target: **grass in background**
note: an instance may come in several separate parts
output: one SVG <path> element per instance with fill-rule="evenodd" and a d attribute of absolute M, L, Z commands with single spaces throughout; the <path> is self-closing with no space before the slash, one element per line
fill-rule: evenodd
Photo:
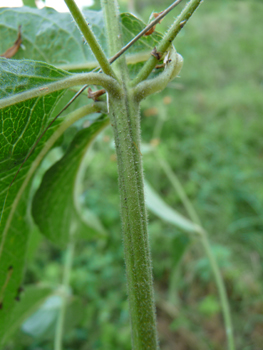
<path fill-rule="evenodd" d="M 161 94 L 148 98 L 142 105 L 142 136 L 144 143 L 158 144 L 159 151 L 178 176 L 210 236 L 217 259 L 222 271 L 229 295 L 238 350 L 260 350 L 263 342 L 263 285 L 262 281 L 263 273 L 262 255 L 263 251 L 263 188 L 262 184 L 263 128 L 262 118 L 263 112 L 262 20 L 263 4 L 259 1 L 233 1 L 205 1 L 177 39 L 175 45 L 185 60 L 181 78 L 171 83 L 169 88 Z M 71 282 L 73 294 L 80 296 L 83 307 L 83 315 L 75 328 L 67 332 L 65 350 L 130 350 L 129 322 L 119 219 L 119 205 L 116 163 L 110 128 L 95 143 L 96 153 L 90 164 L 85 181 L 85 203 L 98 215 L 109 232 L 107 240 L 77 246 Z M 225 350 L 224 329 L 216 289 L 209 264 L 199 244 L 191 245 L 180 261 L 175 256 L 180 238 L 183 247 L 184 236 L 180 231 L 149 214 L 149 224 L 157 300 L 161 350 Z M 63 253 L 54 248 L 47 242 L 43 242 L 35 259 L 30 262 L 26 282 L 33 282 L 41 280 L 58 285 L 61 280 Z M 146 153 L 144 157 L 145 175 L 148 181 L 169 205 L 186 215 L 179 198 L 156 161 L 153 153 Z M 20 332 L 7 349 L 36 349 L 51 350 L 53 345 L 48 336 L 33 340 L 28 336 Z M 162 10 L 165 5 L 159 2 L 154 7 L 141 9 L 142 16 Z M 164 29 L 167 24 L 166 19 L 159 27 Z"/>

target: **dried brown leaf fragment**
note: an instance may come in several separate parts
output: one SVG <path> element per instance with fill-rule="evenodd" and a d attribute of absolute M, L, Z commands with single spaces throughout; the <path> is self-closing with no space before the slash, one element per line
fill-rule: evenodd
<path fill-rule="evenodd" d="M 104 89 L 98 90 L 93 92 L 91 88 L 88 88 L 88 98 L 93 99 L 95 101 L 99 101 L 98 98 L 102 95 L 106 93 L 106 90 Z"/>
<path fill-rule="evenodd" d="M 0 56 L 3 57 L 7 58 L 11 58 L 16 54 L 19 49 L 22 42 L 21 27 L 21 25 L 20 24 L 18 31 L 18 36 L 13 46 L 8 49 L 2 54 Z"/>
<path fill-rule="evenodd" d="M 155 24 L 154 26 L 147 31 L 144 35 L 147 36 L 151 35 L 155 30 L 156 26 Z M 158 13 L 152 13 L 151 17 L 149 18 L 153 17 L 156 18 L 161 14 L 164 12 L 162 11 Z M 161 20 L 157 23 L 161 23 L 162 19 Z"/>

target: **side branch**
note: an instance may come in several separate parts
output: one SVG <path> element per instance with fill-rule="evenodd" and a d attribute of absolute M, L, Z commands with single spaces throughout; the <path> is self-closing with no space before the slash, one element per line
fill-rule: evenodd
<path fill-rule="evenodd" d="M 64 0 L 71 13 L 77 24 L 80 30 L 84 36 L 90 47 L 92 51 L 100 65 L 100 66 L 104 73 L 114 78 L 116 78 L 115 74 L 108 61 L 106 56 L 104 52 L 100 46 L 97 40 L 89 26 L 80 10 L 77 6 L 74 0 Z"/>
<path fill-rule="evenodd" d="M 95 84 L 101 86 L 107 90 L 110 90 L 112 94 L 117 94 L 119 91 L 119 85 L 116 80 L 104 74 L 94 73 L 80 73 L 82 74 L 77 74 L 46 85 L 37 87 L 32 89 L 0 100 L 0 109 L 35 97 L 39 97 L 44 96 L 53 92 L 65 89 L 75 86 L 85 84 L 85 88 L 89 85 Z"/>
<path fill-rule="evenodd" d="M 138 34 L 127 44 L 118 52 L 113 56 L 110 58 L 109 62 L 112 63 L 118 58 L 127 50 L 138 40 L 146 33 L 158 23 L 159 23 L 161 19 L 165 17 L 169 12 L 179 4 L 182 0 L 177 0 L 165 10 L 160 13 L 158 17 L 157 17 L 150 23 Z"/>
<path fill-rule="evenodd" d="M 177 18 L 172 26 L 168 32 L 162 40 L 157 47 L 157 51 L 164 54 L 182 28 L 203 0 L 190 0 L 181 13 Z M 141 70 L 133 81 L 131 81 L 131 86 L 135 86 L 142 81 L 146 79 L 150 74 L 154 68 L 158 61 L 155 57 L 151 56 L 142 68 Z"/>
<path fill-rule="evenodd" d="M 181 55 L 176 53 L 176 49 L 172 48 L 168 54 L 166 66 L 167 66 L 162 73 L 161 73 L 156 77 L 152 79 L 147 80 L 140 83 L 134 88 L 135 98 L 139 101 L 147 97 L 148 96 L 164 89 L 170 81 L 178 75 L 182 67 L 183 63 L 183 59 Z"/>

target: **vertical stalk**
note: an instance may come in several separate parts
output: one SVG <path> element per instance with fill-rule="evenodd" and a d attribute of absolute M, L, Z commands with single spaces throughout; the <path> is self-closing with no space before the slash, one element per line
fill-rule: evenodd
<path fill-rule="evenodd" d="M 139 118 L 139 106 L 129 100 L 126 95 L 119 99 L 111 97 L 110 108 L 113 110 L 111 116 L 111 122 L 113 126 L 114 132 L 118 164 L 119 182 L 121 202 L 121 211 L 126 269 L 131 320 L 133 349 L 136 350 L 143 350 L 147 349 L 154 350 L 158 349 L 155 312 L 153 292 L 152 273 L 148 236 L 146 211 L 144 202 L 142 165 L 140 153 L 135 144 L 135 139 L 137 142 L 137 134 L 134 134 L 131 125 L 131 118 Z"/>
<path fill-rule="evenodd" d="M 233 327 L 231 317 L 231 313 L 230 309 L 226 290 L 222 276 L 217 262 L 211 249 L 211 245 L 210 245 L 207 232 L 203 228 L 200 237 L 201 244 L 202 244 L 210 264 L 214 277 L 216 283 L 219 296 L 221 304 L 224 321 L 227 340 L 229 350 L 235 350 L 235 344 L 234 340 Z M 157 157 L 160 164 L 171 183 L 175 190 L 178 194 L 191 220 L 199 226 L 202 227 L 201 221 L 196 211 L 186 194 L 179 180 L 172 170 L 167 162 L 161 158 L 157 151 L 156 153 Z"/>
<path fill-rule="evenodd" d="M 68 292 L 70 277 L 74 253 L 74 243 L 70 242 L 67 247 L 66 256 L 63 274 L 63 279 L 62 283 L 63 289 L 62 303 L 59 314 L 56 326 L 55 336 L 54 343 L 54 350 L 62 350 L 63 348 L 62 344 L 63 338 L 63 330 L 66 308 L 66 307 L 68 296 Z"/>
<path fill-rule="evenodd" d="M 118 96 L 109 93 L 110 117 L 113 128 L 117 155 L 121 208 L 122 226 L 125 256 L 126 269 L 132 333 L 132 346 L 134 350 L 158 350 L 155 310 L 153 292 L 152 271 L 147 226 L 147 220 L 144 196 L 144 189 L 142 165 L 140 147 L 139 104 L 136 100 L 132 89 L 128 87 L 129 80 L 125 58 L 123 55 L 115 64 L 116 72 L 120 79 L 120 83 L 122 87 L 122 93 Z M 115 53 L 120 49 L 122 44 L 118 13 L 116 1 L 112 0 L 102 0 L 102 5 L 106 22 L 106 27 L 109 38 L 109 43 L 111 51 L 111 55 Z"/>
<path fill-rule="evenodd" d="M 220 270 L 211 248 L 207 235 L 205 230 L 201 236 L 201 241 L 205 251 L 208 258 L 214 275 L 222 308 L 222 313 L 224 318 L 226 334 L 228 347 L 229 350 L 235 350 L 235 346 L 233 330 L 231 315 L 226 289 L 224 283 Z"/>

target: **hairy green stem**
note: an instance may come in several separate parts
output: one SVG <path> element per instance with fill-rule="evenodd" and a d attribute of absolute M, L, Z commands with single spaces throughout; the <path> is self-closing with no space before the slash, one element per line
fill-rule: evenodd
<path fill-rule="evenodd" d="M 216 283 L 221 304 L 222 308 L 222 312 L 224 319 L 227 341 L 229 350 L 235 350 L 235 345 L 234 341 L 233 328 L 231 317 L 231 313 L 228 299 L 226 290 L 222 276 L 218 265 L 211 248 L 209 241 L 207 232 L 202 228 L 202 232 L 199 236 L 202 244 L 211 266 Z M 202 227 L 201 221 L 193 206 L 187 196 L 179 180 L 172 170 L 167 162 L 156 152 L 159 163 L 170 181 L 175 190 L 178 194 L 189 216 L 193 222 Z"/>
<path fill-rule="evenodd" d="M 62 304 L 60 308 L 59 314 L 56 326 L 54 344 L 54 350 L 62 350 L 63 348 L 62 344 L 63 342 L 63 332 L 66 310 L 68 295 L 70 276 L 71 271 L 72 267 L 74 252 L 74 243 L 70 241 L 67 248 L 65 261 L 63 275 L 62 288 L 63 286 L 62 295 Z"/>
<path fill-rule="evenodd" d="M 178 75 L 182 67 L 183 63 L 183 59 L 181 55 L 176 53 L 175 49 L 172 47 L 169 52 L 168 56 L 169 56 L 168 62 L 163 72 L 156 77 L 152 79 L 147 80 L 140 83 L 134 88 L 136 98 L 140 101 L 148 96 L 164 89 L 171 80 Z"/>
<path fill-rule="evenodd" d="M 122 86 L 122 92 L 119 96 L 115 96 L 109 93 L 110 115 L 111 123 L 113 127 L 116 148 L 118 167 L 121 207 L 122 226 L 129 300 L 132 331 L 132 346 L 134 350 L 158 350 L 155 310 L 153 293 L 152 271 L 147 226 L 147 220 L 144 196 L 144 191 L 142 165 L 140 149 L 139 102 L 135 99 L 133 90 L 128 87 L 129 80 L 125 58 L 123 55 L 116 63 L 115 67 Z M 102 5 L 106 22 L 106 27 L 109 38 L 109 43 L 113 54 L 120 49 L 122 42 L 118 11 L 116 1 L 112 0 L 102 0 Z"/>
<path fill-rule="evenodd" d="M 133 350 L 142 350 L 149 349 L 154 350 L 158 349 L 152 277 L 152 272 L 147 227 L 147 222 L 146 211 L 144 202 L 142 165 L 138 139 L 131 125 L 134 118 L 139 119 L 138 103 L 132 102 L 125 96 L 120 99 L 110 98 L 111 103 L 110 107 L 112 111 L 111 118 L 111 122 L 113 126 L 114 132 L 118 164 L 119 180 L 121 203 L 121 213 L 124 242 L 125 256 L 127 278 L 132 330 Z"/>
<path fill-rule="evenodd" d="M 0 108 L 7 107 L 17 103 L 22 102 L 35 97 L 39 97 L 47 95 L 53 92 L 69 88 L 73 86 L 85 84 L 93 84 L 98 85 L 103 87 L 107 90 L 111 90 L 111 92 L 119 92 L 119 86 L 116 80 L 104 74 L 94 73 L 82 73 L 80 74 L 70 75 L 69 77 L 61 79 L 61 80 L 51 83 L 19 93 L 13 96 L 0 99 Z"/>
<path fill-rule="evenodd" d="M 177 18 L 167 33 L 161 41 L 157 47 L 157 51 L 162 55 L 163 55 L 175 38 L 176 36 L 183 27 L 188 19 L 190 18 L 193 13 L 203 0 L 190 0 L 181 13 Z M 144 65 L 141 70 L 133 80 L 130 84 L 131 86 L 135 86 L 142 81 L 146 79 L 150 74 L 156 65 L 158 61 L 154 56 L 151 56 L 147 62 Z"/>
<path fill-rule="evenodd" d="M 152 21 L 139 33 L 128 43 L 118 51 L 118 53 L 111 57 L 109 61 L 110 62 L 112 63 L 113 62 L 119 57 L 127 50 L 138 40 L 145 34 L 163 18 L 175 7 L 183 0 L 177 0 L 172 4 L 167 8 L 167 9 L 163 11 Z"/>
<path fill-rule="evenodd" d="M 115 54 L 120 52 L 123 47 L 122 33 L 121 31 L 119 14 L 118 9 L 118 5 L 116 0 L 101 0 L 101 3 L 104 15 L 108 41 L 109 51 L 111 56 L 114 56 Z M 124 54 L 120 55 L 122 56 L 118 56 L 118 60 L 113 63 L 113 67 L 116 67 L 117 74 L 120 73 L 121 77 L 127 80 L 128 78 L 128 72 L 126 63 L 126 59 Z"/>
<path fill-rule="evenodd" d="M 75 3 L 74 0 L 64 0 L 70 11 L 80 30 L 84 36 L 92 51 L 100 65 L 101 68 L 105 74 L 109 75 L 115 79 L 115 75 L 113 70 L 108 61 L 106 56 L 104 52 L 100 46 L 95 36 L 89 26 L 80 10 Z"/>

